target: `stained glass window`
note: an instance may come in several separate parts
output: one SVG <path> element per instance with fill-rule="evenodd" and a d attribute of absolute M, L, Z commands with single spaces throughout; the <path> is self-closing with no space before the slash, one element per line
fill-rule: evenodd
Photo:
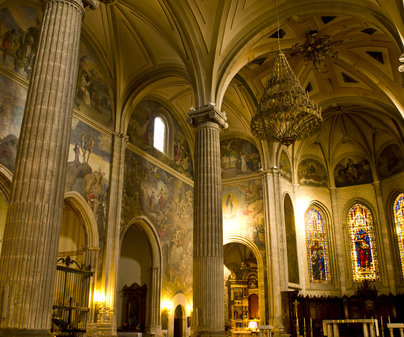
<path fill-rule="evenodd" d="M 404 276 L 404 193 L 401 193 L 396 199 L 394 205 L 394 217 L 397 235 L 401 264 Z"/>
<path fill-rule="evenodd" d="M 310 206 L 305 213 L 305 227 L 307 251 L 307 258 L 310 282 L 317 283 L 331 283 L 331 277 L 329 269 L 329 253 L 325 217 L 322 211 L 317 206 Z"/>
<path fill-rule="evenodd" d="M 348 216 L 347 216 L 349 236 L 353 276 L 355 282 L 372 281 L 379 281 L 379 272 L 378 263 L 373 226 L 372 214 L 368 208 L 361 204 L 355 204 L 348 212 Z"/>

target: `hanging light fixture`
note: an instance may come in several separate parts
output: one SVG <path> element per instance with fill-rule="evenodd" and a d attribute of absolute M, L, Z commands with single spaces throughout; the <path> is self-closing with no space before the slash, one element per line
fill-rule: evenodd
<path fill-rule="evenodd" d="M 270 77 L 264 85 L 264 92 L 258 105 L 256 114 L 252 118 L 250 127 L 253 135 L 262 140 L 276 141 L 288 147 L 297 140 L 305 138 L 318 132 L 322 124 L 321 108 L 312 101 L 303 89 L 288 63 L 284 53 L 280 50 L 279 33 L 279 18 L 278 20 L 278 50 L 275 61 Z M 275 3 L 278 18 L 278 12 L 276 2 Z"/>

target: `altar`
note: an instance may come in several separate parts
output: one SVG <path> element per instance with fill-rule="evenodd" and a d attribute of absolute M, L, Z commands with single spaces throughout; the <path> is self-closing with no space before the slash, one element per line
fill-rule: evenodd
<path fill-rule="evenodd" d="M 362 323 L 363 327 L 363 337 L 372 337 L 379 336 L 378 321 L 374 319 L 343 319 L 341 320 L 323 320 L 323 326 L 324 336 L 333 337 L 339 337 L 339 329 L 338 324 Z"/>

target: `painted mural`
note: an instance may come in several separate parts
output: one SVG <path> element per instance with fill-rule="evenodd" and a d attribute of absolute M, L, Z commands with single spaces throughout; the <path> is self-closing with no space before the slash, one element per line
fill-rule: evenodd
<path fill-rule="evenodd" d="M 74 104 L 74 108 L 78 109 L 96 121 L 111 129 L 113 128 L 113 117 L 111 100 L 109 96 L 108 89 L 105 79 L 97 64 L 97 63 L 90 49 L 81 41 L 78 63 L 79 62 L 77 82 L 76 93 Z"/>
<path fill-rule="evenodd" d="M 319 187 L 328 187 L 327 172 L 325 168 L 321 163 L 316 160 L 312 159 L 305 159 L 299 163 L 298 168 L 298 180 L 300 185 L 312 186 Z"/>
<path fill-rule="evenodd" d="M 190 148 L 183 131 L 174 117 L 163 105 L 155 101 L 147 100 L 138 104 L 133 113 L 130 120 L 127 133 L 129 137 L 129 142 L 150 154 L 157 159 L 175 169 L 175 170 L 189 178 L 193 179 L 193 167 Z M 153 147 L 154 121 L 155 117 L 163 113 L 171 116 L 171 121 L 173 125 L 174 141 L 174 146 L 173 153 L 167 156 Z"/>
<path fill-rule="evenodd" d="M 281 176 L 288 180 L 290 182 L 292 182 L 292 175 L 291 164 L 289 158 L 285 152 L 286 151 L 282 151 L 280 158 L 279 167 L 281 175 Z"/>
<path fill-rule="evenodd" d="M 42 9 L 25 6 L 14 6 L 0 9 L 0 35 L 2 38 L 2 43 L 1 47 L 2 55 L 0 56 L 2 64 L 11 69 L 25 78 L 30 78 L 36 54 L 40 33 L 40 28 L 42 17 Z"/>
<path fill-rule="evenodd" d="M 221 164 L 222 178 L 229 178 L 241 175 L 250 174 L 258 171 L 261 167 L 261 161 L 259 152 L 253 144 L 243 139 L 237 138 L 222 140 L 220 144 L 221 154 Z"/>
<path fill-rule="evenodd" d="M 92 128 L 76 118 L 73 118 L 72 123 L 66 178 L 65 192 L 72 191 L 76 191 L 86 200 L 89 207 L 93 213 L 97 224 L 99 234 L 100 246 L 103 249 L 105 236 L 106 211 L 108 198 L 110 167 L 111 155 L 111 138 Z M 103 256 L 101 252 L 99 256 Z"/>
<path fill-rule="evenodd" d="M 27 90 L 0 74 L 0 147 L 1 145 L 0 154 L 0 164 L 4 166 L 9 170 L 13 172 L 16 157 L 19 138 L 26 100 L 27 94 Z"/>
<path fill-rule="evenodd" d="M 397 144 L 391 144 L 386 146 L 383 150 L 379 156 L 378 160 L 378 164 L 379 178 L 381 179 L 385 179 L 391 176 L 404 171 L 404 161 L 402 152 Z"/>
<path fill-rule="evenodd" d="M 336 187 L 340 187 L 371 183 L 373 182 L 372 174 L 369 162 L 365 158 L 358 156 L 351 156 L 341 160 L 336 166 L 334 172 L 335 179 L 335 183 Z"/>
<path fill-rule="evenodd" d="M 148 217 L 154 225 L 160 240 L 164 258 L 163 283 L 163 293 L 171 299 L 177 292 L 183 292 L 188 299 L 192 300 L 192 260 L 193 252 L 192 248 L 193 230 L 193 187 L 192 187 L 141 157 L 127 150 L 125 160 L 124 183 L 121 218 L 121 230 L 135 217 L 143 215 Z"/>
<path fill-rule="evenodd" d="M 264 215 L 263 208 L 263 197 L 262 184 L 261 179 L 253 180 L 228 184 L 223 185 L 222 192 L 223 229 L 224 235 L 235 234 L 244 236 L 252 240 L 260 248 L 264 249 L 265 237 Z"/>
<path fill-rule="evenodd" d="M 299 271 L 298 264 L 297 245 L 296 230 L 293 204 L 289 195 L 288 194 L 285 196 L 284 205 L 285 226 L 286 232 L 287 255 L 288 261 L 288 268 L 289 282 L 299 284 Z"/>

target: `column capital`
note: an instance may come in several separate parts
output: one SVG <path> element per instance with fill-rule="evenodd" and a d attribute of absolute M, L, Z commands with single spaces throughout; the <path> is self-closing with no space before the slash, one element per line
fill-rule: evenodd
<path fill-rule="evenodd" d="M 196 127 L 202 126 L 209 123 L 215 123 L 223 129 L 228 129 L 227 118 L 226 113 L 219 110 L 214 106 L 208 106 L 206 107 L 194 110 L 191 110 L 187 113 L 189 117 L 187 118 L 186 122 Z"/>
<path fill-rule="evenodd" d="M 275 166 L 273 167 L 272 167 L 268 169 L 259 171 L 261 175 L 266 176 L 264 177 L 269 176 L 280 175 L 280 170 Z"/>
<path fill-rule="evenodd" d="M 87 6 L 90 6 L 90 9 L 94 10 L 99 7 L 99 2 L 96 0 L 38 0 L 41 2 L 43 10 L 45 10 L 45 6 L 53 2 L 64 2 L 69 3 L 75 6 L 79 9 L 80 9 L 82 13 L 82 17 L 84 18 L 85 12 L 84 8 Z"/>
<path fill-rule="evenodd" d="M 112 132 L 113 137 L 117 138 L 121 138 L 126 144 L 129 140 L 129 136 L 126 134 L 118 132 Z"/>
<path fill-rule="evenodd" d="M 377 186 L 381 186 L 381 181 L 375 181 L 371 184 L 376 187 Z"/>

